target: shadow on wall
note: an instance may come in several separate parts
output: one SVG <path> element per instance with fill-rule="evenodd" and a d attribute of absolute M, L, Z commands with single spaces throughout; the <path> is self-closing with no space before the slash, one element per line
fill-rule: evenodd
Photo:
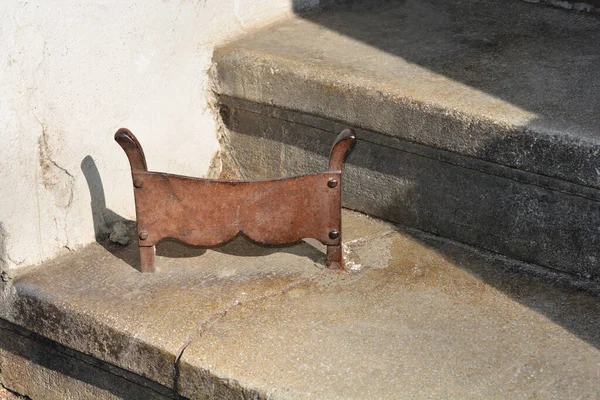
<path fill-rule="evenodd" d="M 108 240 L 112 225 L 118 222 L 122 222 L 132 230 L 134 222 L 127 219 L 107 208 L 103 184 L 99 171 L 93 158 L 88 155 L 81 161 L 81 170 L 85 177 L 90 192 L 91 206 L 91 210 L 96 241 L 112 254 L 123 260 L 136 269 L 139 264 L 139 256 L 136 252 L 128 251 L 123 251 L 128 247 L 134 246 L 123 246 Z"/>
<path fill-rule="evenodd" d="M 94 159 L 88 155 L 81 161 L 81 170 L 84 175 L 90 192 L 91 204 L 91 209 L 95 235 L 97 240 L 101 240 L 106 238 L 110 232 L 110 226 L 117 222 L 132 223 L 118 214 L 107 208 L 102 180 Z"/>

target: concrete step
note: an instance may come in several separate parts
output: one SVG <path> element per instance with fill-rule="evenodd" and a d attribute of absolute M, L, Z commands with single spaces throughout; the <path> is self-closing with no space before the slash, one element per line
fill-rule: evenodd
<path fill-rule="evenodd" d="M 189 248 L 174 242 L 162 242 L 157 249 L 158 271 L 154 274 L 137 273 L 136 247 L 99 243 L 30 269 L 3 285 L 0 314 L 0 369 L 4 386 L 33 399 L 296 399 L 541 398 L 600 398 L 600 319 L 600 287 L 586 279 L 579 280 L 410 229 L 406 229 L 353 212 L 344 212 L 343 219 L 348 272 L 325 270 L 323 246 L 311 242 L 283 248 L 259 247 L 241 239 L 214 249 Z"/>
<path fill-rule="evenodd" d="M 364 1 L 281 22 L 217 50 L 214 56 L 215 90 L 219 97 L 225 129 L 223 141 L 243 177 L 255 179 L 305 173 L 325 169 L 325 159 L 334 133 L 349 125 L 357 129 L 359 143 L 347 162 L 344 203 L 346 207 L 544 266 L 587 277 L 600 277 L 600 234 L 600 45 L 600 17 L 594 15 L 532 5 L 519 0 L 409 1 Z"/>

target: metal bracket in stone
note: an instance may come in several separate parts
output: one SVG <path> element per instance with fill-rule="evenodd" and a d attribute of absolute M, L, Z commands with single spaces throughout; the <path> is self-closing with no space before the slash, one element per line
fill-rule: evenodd
<path fill-rule="evenodd" d="M 271 245 L 291 244 L 305 238 L 314 238 L 327 246 L 326 266 L 331 269 L 344 269 L 342 253 L 341 198 L 342 168 L 346 156 L 356 139 L 354 131 L 346 128 L 337 136 L 330 153 L 328 170 L 322 173 L 273 180 L 253 181 L 219 180 L 205 179 L 148 171 L 146 160 L 140 143 L 128 129 L 122 128 L 115 133 L 115 139 L 124 150 L 129 160 L 133 181 L 140 255 L 140 272 L 155 272 L 155 246 L 162 238 L 175 238 L 190 245 L 213 246 L 227 241 L 241 232 L 255 242 Z"/>

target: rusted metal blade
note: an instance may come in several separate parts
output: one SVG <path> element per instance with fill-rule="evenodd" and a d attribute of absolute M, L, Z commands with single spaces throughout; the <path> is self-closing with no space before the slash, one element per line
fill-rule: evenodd
<path fill-rule="evenodd" d="M 193 245 L 212 246 L 227 241 L 241 232 L 254 241 L 265 244 L 278 245 L 293 243 L 305 238 L 313 238 L 328 246 L 326 265 L 332 269 L 343 269 L 343 261 L 341 253 L 341 196 L 342 168 L 345 157 L 355 140 L 354 132 L 348 128 L 338 135 L 330 153 L 329 170 L 322 173 L 282 179 L 259 181 L 236 181 L 203 179 L 149 171 L 141 145 L 129 130 L 122 128 L 115 135 L 115 139 L 125 151 L 130 162 L 134 188 L 141 266 L 142 272 L 154 272 L 154 246 L 163 238 L 174 238 Z"/>

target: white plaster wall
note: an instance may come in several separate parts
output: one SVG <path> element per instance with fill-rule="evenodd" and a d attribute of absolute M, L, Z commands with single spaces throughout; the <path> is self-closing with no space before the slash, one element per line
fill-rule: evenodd
<path fill-rule="evenodd" d="M 133 196 L 128 164 L 125 155 L 112 138 L 119 126 L 131 129 L 143 144 L 150 169 L 199 176 L 205 174 L 218 148 L 215 115 L 209 105 L 208 71 L 213 46 L 291 13 L 291 0 L 41 0 L 37 1 L 1 1 L 0 7 L 0 266 L 2 270 L 34 264 L 95 240 L 92 205 L 103 210 L 96 219 L 96 225 L 104 230 L 118 216 L 134 220 Z M 305 0 L 305 6 L 317 5 L 318 0 Z M 85 175 L 92 183 L 92 197 Z"/>

